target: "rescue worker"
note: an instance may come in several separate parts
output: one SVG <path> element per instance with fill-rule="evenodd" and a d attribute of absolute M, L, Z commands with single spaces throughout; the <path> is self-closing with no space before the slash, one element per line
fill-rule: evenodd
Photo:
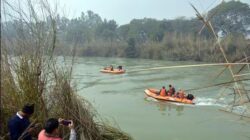
<path fill-rule="evenodd" d="M 159 95 L 162 96 L 166 96 L 166 92 L 167 93 L 164 85 L 160 91 L 159 90 Z"/>

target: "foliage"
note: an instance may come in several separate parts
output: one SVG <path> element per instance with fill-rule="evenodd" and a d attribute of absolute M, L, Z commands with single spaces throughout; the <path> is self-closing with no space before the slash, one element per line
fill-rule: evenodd
<path fill-rule="evenodd" d="M 246 27 L 250 26 L 250 9 L 248 4 L 241 3 L 240 1 L 231 1 L 227 2 L 223 2 L 219 5 L 214 8 L 210 11 L 209 12 L 209 16 L 212 16 L 212 21 L 214 24 L 217 31 L 221 30 L 226 33 L 245 33 L 247 32 L 247 28 Z"/>
<path fill-rule="evenodd" d="M 115 139 L 127 140 L 132 138 L 120 130 L 104 123 L 100 118 L 90 103 L 77 95 L 76 85 L 72 80 L 72 71 L 74 62 L 74 58 L 73 56 L 70 64 L 64 57 L 55 57 L 55 52 L 57 49 L 58 45 L 64 46 L 57 37 L 63 37 L 63 32 L 59 29 L 66 29 L 69 21 L 65 18 L 62 20 L 58 20 L 56 13 L 50 6 L 47 0 L 40 0 L 39 3 L 33 3 L 33 1 L 28 0 L 24 2 L 25 6 L 19 5 L 20 9 L 12 11 L 15 8 L 6 1 L 4 1 L 7 11 L 4 11 L 5 16 L 7 16 L 6 12 L 12 13 L 15 15 L 19 15 L 18 20 L 14 20 L 11 23 L 7 22 L 3 24 L 3 31 L 1 41 L 2 45 L 1 60 L 1 118 L 1 122 L 0 139 L 8 139 L 7 123 L 10 117 L 18 111 L 26 103 L 35 103 L 35 111 L 30 120 L 41 125 L 37 129 L 38 131 L 32 136 L 37 137 L 38 132 L 41 130 L 44 123 L 48 118 L 60 118 L 73 119 L 78 139 L 97 140 Z M 95 22 L 85 22 L 89 30 L 98 24 L 98 16 L 91 12 L 88 12 L 88 16 L 83 19 L 95 19 Z M 76 31 L 71 33 L 77 33 L 78 38 L 72 38 L 72 41 L 76 42 L 81 41 L 82 36 L 86 34 L 85 30 Z M 69 133 L 69 129 L 63 128 L 61 130 L 63 138 L 67 138 Z M 39 10 L 43 11 L 39 19 L 38 16 Z M 74 56 L 74 50 L 68 53 Z M 61 23 L 58 27 L 57 22 Z M 77 22 L 79 20 L 75 20 L 72 22 Z M 26 19 L 26 16 L 31 18 Z"/>
<path fill-rule="evenodd" d="M 76 41 L 80 44 L 77 48 L 77 55 L 82 56 L 94 56 L 117 57 L 149 58 L 156 59 L 192 60 L 207 61 L 220 61 L 220 53 L 213 53 L 217 51 L 217 47 L 210 43 L 213 41 L 211 35 L 206 29 L 199 33 L 203 25 L 199 20 L 194 18 L 188 19 L 181 17 L 171 20 L 158 20 L 150 18 L 138 19 L 134 19 L 128 24 L 118 26 L 115 20 L 111 20 L 103 19 L 97 14 L 91 11 L 87 11 L 86 13 L 82 12 L 81 16 L 73 19 L 69 19 L 65 17 L 56 16 L 56 20 L 58 24 L 57 36 L 61 43 L 61 47 L 56 50 L 56 54 L 68 54 L 68 49 L 69 51 Z M 207 17 L 211 19 L 217 33 L 225 40 L 233 36 L 235 40 L 239 38 L 244 43 L 234 44 L 236 47 L 231 46 L 227 53 L 233 58 L 239 58 L 243 56 L 238 53 L 234 53 L 235 51 L 249 48 L 246 40 L 242 39 L 242 35 L 249 36 L 250 28 L 250 10 L 249 5 L 236 1 L 230 1 L 228 2 L 223 2 L 208 12 Z M 20 24 L 18 20 L 12 22 L 8 22 L 6 28 L 9 29 L 6 35 L 11 36 L 16 36 L 13 27 Z M 130 44 L 131 39 L 135 40 L 135 45 Z M 45 21 L 40 24 L 47 24 Z"/>
<path fill-rule="evenodd" d="M 128 42 L 128 46 L 125 50 L 125 56 L 129 58 L 135 58 L 136 56 L 136 51 L 137 53 L 136 48 L 135 39 L 133 38 L 129 38 Z"/>

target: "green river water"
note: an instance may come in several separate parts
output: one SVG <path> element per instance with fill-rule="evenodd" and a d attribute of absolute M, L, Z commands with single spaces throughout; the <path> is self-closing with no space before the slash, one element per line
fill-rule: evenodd
<path fill-rule="evenodd" d="M 250 140 L 250 120 L 228 113 L 221 111 L 225 106 L 227 102 L 231 101 L 231 96 L 224 97 L 220 94 L 230 94 L 232 92 L 222 87 L 218 88 L 210 88 L 188 92 L 195 95 L 195 99 L 196 105 L 185 105 L 158 101 L 152 98 L 145 96 L 144 91 L 147 88 L 156 88 L 160 89 L 163 85 L 167 86 L 171 84 L 175 86 L 176 90 L 180 88 L 185 89 L 192 89 L 230 80 L 230 74 L 226 71 L 217 80 L 216 77 L 224 68 L 219 66 L 213 67 L 202 67 L 190 68 L 168 69 L 135 72 L 136 70 L 156 67 L 189 64 L 193 64 L 198 62 L 179 62 L 152 60 L 138 59 L 106 58 L 92 58 L 87 57 L 83 58 L 77 58 L 74 68 L 74 78 L 78 86 L 78 93 L 92 103 L 92 104 L 101 116 L 111 124 L 122 129 L 129 134 L 136 140 Z M 101 68 L 111 64 L 116 65 L 122 65 L 127 71 L 125 74 L 117 75 L 106 74 L 99 72 Z"/>

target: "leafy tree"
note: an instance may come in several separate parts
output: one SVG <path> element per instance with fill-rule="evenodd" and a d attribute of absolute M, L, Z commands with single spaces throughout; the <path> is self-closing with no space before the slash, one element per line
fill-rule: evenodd
<path fill-rule="evenodd" d="M 210 11 L 209 12 L 209 16 L 215 15 L 212 18 L 212 22 L 214 23 L 216 31 L 220 31 L 221 30 L 227 33 L 235 33 L 233 32 L 241 33 L 245 33 L 247 32 L 246 27 L 249 26 L 250 26 L 250 8 L 248 4 L 242 3 L 239 1 L 231 1 L 227 2 L 223 2 Z"/>
<path fill-rule="evenodd" d="M 97 36 L 107 41 L 110 41 L 112 47 L 112 44 L 115 38 L 116 40 L 117 36 L 117 26 L 118 26 L 116 22 L 113 20 L 108 21 L 105 19 L 104 18 L 104 22 L 98 26 L 98 29 L 97 27 L 96 32 Z"/>
<path fill-rule="evenodd" d="M 79 51 L 79 55 L 98 56 L 110 56 L 129 57 L 133 58 L 137 57 L 157 59 L 167 59 L 171 58 L 175 60 L 185 60 L 192 59 L 206 61 L 217 61 L 221 58 L 212 56 L 218 51 L 214 46 L 212 42 L 211 35 L 206 28 L 201 34 L 198 34 L 203 25 L 198 19 L 194 18 L 188 19 L 184 17 L 178 17 L 172 20 L 159 20 L 151 18 L 133 19 L 129 24 L 118 26 L 115 20 L 102 19 L 100 16 L 92 11 L 81 12 L 81 16 L 71 19 L 57 15 L 56 19 L 57 25 L 57 32 L 58 40 L 61 40 L 64 47 L 73 45 L 71 44 L 76 41 L 81 44 Z M 232 55 L 229 57 L 236 58 L 241 57 L 239 50 L 246 48 L 247 44 L 244 36 L 250 36 L 250 10 L 249 5 L 236 1 L 231 1 L 227 2 L 223 2 L 208 12 L 208 17 L 214 15 L 211 19 L 217 33 L 221 33 L 224 38 L 226 53 Z M 5 22 L 3 32 L 10 37 L 18 34 L 12 29 L 22 23 L 18 20 Z M 49 29 L 48 23 L 50 19 L 49 16 L 46 21 L 41 21 L 38 27 Z M 22 26 L 22 33 L 28 34 L 31 32 L 24 26 Z M 24 40 L 26 36 L 22 36 Z M 248 50 L 246 53 L 250 53 Z"/>
<path fill-rule="evenodd" d="M 130 58 L 134 58 L 137 57 L 136 43 L 134 38 L 129 38 L 127 42 L 128 43 L 128 47 L 125 49 L 125 53 L 126 57 Z"/>

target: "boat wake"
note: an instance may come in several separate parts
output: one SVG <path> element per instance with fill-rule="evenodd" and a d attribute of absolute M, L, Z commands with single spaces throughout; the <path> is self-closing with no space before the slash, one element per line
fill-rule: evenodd
<path fill-rule="evenodd" d="M 216 99 L 212 98 L 198 97 L 194 100 L 195 104 L 195 105 L 202 106 L 215 106 L 226 107 L 227 105 L 226 100 L 223 98 Z"/>
<path fill-rule="evenodd" d="M 200 97 L 198 97 L 194 99 L 195 106 L 216 106 L 223 107 L 227 107 L 227 103 L 225 99 L 223 98 L 218 99 L 212 98 Z M 156 99 L 151 97 L 145 97 L 145 100 L 154 102 L 158 102 L 160 101 Z M 169 102 L 177 105 L 183 105 L 185 104 L 173 102 Z M 186 103 L 185 105 L 187 105 Z"/>

